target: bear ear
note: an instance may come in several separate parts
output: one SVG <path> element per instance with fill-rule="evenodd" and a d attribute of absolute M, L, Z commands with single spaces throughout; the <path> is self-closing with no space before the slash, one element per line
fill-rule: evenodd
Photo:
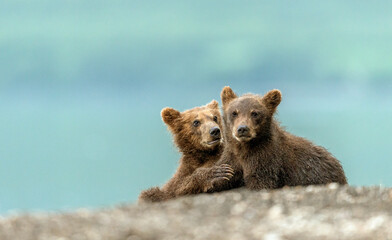
<path fill-rule="evenodd" d="M 161 114 L 163 120 L 168 126 L 173 128 L 175 125 L 176 120 L 181 117 L 181 113 L 178 111 L 172 108 L 167 107 L 167 108 L 162 109 Z"/>
<path fill-rule="evenodd" d="M 221 97 L 223 108 L 226 108 L 229 103 L 236 98 L 237 98 L 237 96 L 234 92 L 229 86 L 225 86 L 222 90 L 221 95 Z"/>
<path fill-rule="evenodd" d="M 273 113 L 275 112 L 276 108 L 280 103 L 282 98 L 280 90 L 274 89 L 265 94 L 262 98 L 262 103 Z"/>
<path fill-rule="evenodd" d="M 219 105 L 217 101 L 215 100 L 213 100 L 205 106 L 209 107 L 207 108 L 214 109 L 218 109 L 219 111 Z"/>

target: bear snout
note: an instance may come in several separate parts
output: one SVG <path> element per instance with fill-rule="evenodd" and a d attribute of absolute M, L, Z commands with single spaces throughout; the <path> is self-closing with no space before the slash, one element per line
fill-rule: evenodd
<path fill-rule="evenodd" d="M 248 126 L 244 125 L 240 125 L 237 129 L 237 133 L 238 137 L 248 137 L 249 135 L 250 130 Z"/>
<path fill-rule="evenodd" d="M 209 132 L 211 136 L 215 138 L 219 138 L 220 136 L 220 131 L 219 127 L 214 127 L 212 128 L 211 128 Z"/>

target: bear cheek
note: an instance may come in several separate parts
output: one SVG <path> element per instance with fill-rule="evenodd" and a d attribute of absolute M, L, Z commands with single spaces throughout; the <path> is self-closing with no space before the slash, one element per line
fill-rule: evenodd
<path fill-rule="evenodd" d="M 227 120 L 229 121 L 225 122 L 225 128 L 229 130 L 229 132 L 233 132 L 234 124 L 235 123 L 231 120 Z"/>
<path fill-rule="evenodd" d="M 264 118 L 263 117 L 259 117 L 254 119 L 253 118 L 253 122 L 255 126 L 259 126 L 263 124 L 264 120 Z"/>
<path fill-rule="evenodd" d="M 203 137 L 200 130 L 202 128 L 200 127 L 196 128 L 195 127 L 192 131 L 190 138 L 192 142 L 195 146 L 200 145 L 203 140 Z"/>
<path fill-rule="evenodd" d="M 262 130 L 264 126 L 265 126 L 266 122 L 266 121 L 264 117 L 259 117 L 261 118 L 255 119 L 254 120 L 255 131 L 259 132 L 261 128 Z"/>

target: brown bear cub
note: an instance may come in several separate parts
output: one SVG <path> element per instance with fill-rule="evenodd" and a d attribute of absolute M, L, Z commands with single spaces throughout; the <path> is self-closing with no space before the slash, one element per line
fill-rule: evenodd
<path fill-rule="evenodd" d="M 139 200 L 143 201 L 156 202 L 166 200 L 180 196 L 185 195 L 201 193 L 210 191 L 214 186 L 229 180 L 233 176 L 234 172 L 230 166 L 223 164 L 215 166 L 216 162 L 220 157 L 223 150 L 223 139 L 221 135 L 222 123 L 217 100 L 214 100 L 205 106 L 194 108 L 180 113 L 180 112 L 172 108 L 164 108 L 161 113 L 163 121 L 166 123 L 174 138 L 174 141 L 182 155 L 178 169 L 174 175 L 162 188 L 154 187 L 140 193 Z"/>
<path fill-rule="evenodd" d="M 325 148 L 315 145 L 303 138 L 292 135 L 284 130 L 273 117 L 277 107 L 281 101 L 281 91 L 273 90 L 262 96 L 248 94 L 238 97 L 230 87 L 224 87 L 221 93 L 223 108 L 223 116 L 225 127 L 225 148 L 221 158 L 217 164 L 230 164 L 235 171 L 235 175 L 231 180 L 231 187 L 224 183 L 215 189 L 216 191 L 243 185 L 239 179 L 243 178 L 245 186 L 250 189 L 273 189 L 285 186 L 324 184 L 335 182 L 341 184 L 347 184 L 345 174 L 339 161 L 332 156 Z"/>

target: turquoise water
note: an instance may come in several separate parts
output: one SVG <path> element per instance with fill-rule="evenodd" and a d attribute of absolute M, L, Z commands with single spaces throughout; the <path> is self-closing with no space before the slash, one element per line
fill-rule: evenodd
<path fill-rule="evenodd" d="M 278 118 L 290 132 L 307 138 L 327 148 L 342 162 L 350 184 L 392 186 L 392 147 L 392 60 L 391 3 L 382 0 L 376 4 L 364 1 L 292 2 L 249 1 L 245 3 L 200 1 L 193 3 L 169 1 L 160 6 L 148 1 L 75 1 L 5 1 L 0 9 L 1 28 L 0 33 L 0 214 L 7 214 L 11 211 L 66 210 L 82 207 L 92 208 L 135 201 L 140 191 L 148 187 L 163 184 L 175 171 L 179 155 L 172 143 L 172 138 L 160 118 L 161 109 L 168 106 L 183 110 L 217 99 L 223 86 L 229 85 L 240 94 L 250 92 L 261 94 L 278 87 L 283 93 L 283 102 L 279 107 Z"/>
<path fill-rule="evenodd" d="M 15 96 L 6 98 L 2 97 L 0 128 L 1 188 L 0 209 L 3 214 L 12 209 L 25 210 L 50 210 L 105 206 L 117 203 L 135 201 L 139 192 L 147 187 L 164 183 L 175 170 L 179 155 L 173 146 L 170 135 L 159 117 L 160 109 L 167 105 L 177 107 L 182 110 L 197 104 L 185 97 L 190 94 L 202 96 L 199 104 L 204 104 L 211 98 L 218 98 L 220 90 L 217 86 L 211 95 L 188 88 L 179 93 L 174 91 L 169 94 L 150 93 L 155 96 L 153 102 L 141 100 L 150 97 L 145 95 L 121 90 L 95 90 L 95 96 L 48 96 L 44 100 L 42 93 L 23 99 Z M 330 99 L 320 95 L 304 96 L 304 90 L 282 88 L 282 92 L 294 91 L 284 98 L 279 110 L 279 119 L 288 130 L 298 135 L 306 137 L 327 148 L 342 162 L 350 183 L 354 185 L 379 185 L 392 186 L 392 178 L 390 174 L 392 151 L 390 147 L 392 132 L 390 121 L 392 114 L 390 100 L 383 106 L 375 107 L 378 101 L 372 102 L 351 96 L 339 96 L 335 99 Z M 260 87 L 259 93 L 267 91 Z"/>

